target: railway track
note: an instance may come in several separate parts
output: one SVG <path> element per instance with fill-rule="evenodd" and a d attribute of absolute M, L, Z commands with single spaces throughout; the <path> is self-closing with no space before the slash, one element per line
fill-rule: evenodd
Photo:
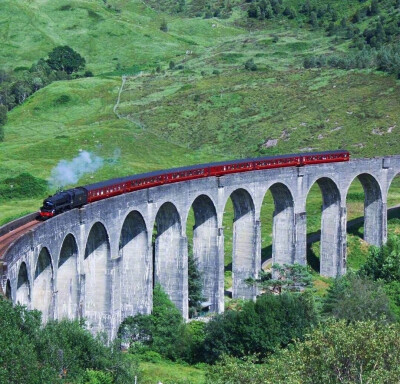
<path fill-rule="evenodd" d="M 3 257 L 3 256 L 11 244 L 15 241 L 21 236 L 23 235 L 30 230 L 41 224 L 41 221 L 37 220 L 33 220 L 11 231 L 0 237 L 0 261 Z"/>

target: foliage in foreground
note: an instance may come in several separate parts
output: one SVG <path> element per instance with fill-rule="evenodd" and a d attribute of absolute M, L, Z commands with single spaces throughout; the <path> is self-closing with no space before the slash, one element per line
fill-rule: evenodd
<path fill-rule="evenodd" d="M 151 350 L 156 352 L 167 358 L 175 360 L 180 357 L 179 348 L 183 336 L 184 328 L 183 320 L 180 312 L 170 300 L 159 284 L 154 287 L 153 296 L 153 312 L 149 315 L 138 315 L 126 318 L 119 328 L 119 336 L 124 343 L 128 344 L 133 352 L 141 352 Z"/>
<path fill-rule="evenodd" d="M 224 354 L 239 357 L 254 354 L 264 357 L 286 346 L 294 339 L 302 339 L 305 333 L 309 332 L 318 322 L 318 316 L 313 297 L 309 292 L 301 294 L 285 293 L 279 296 L 268 294 L 260 296 L 255 303 L 251 301 L 246 302 L 241 311 L 228 311 L 216 317 L 208 323 L 205 329 L 205 334 L 203 358 L 208 363 L 213 363 Z"/>
<path fill-rule="evenodd" d="M 217 365 L 210 367 L 207 377 L 207 384 L 229 384 L 247 382 L 255 384 L 274 384 L 278 383 L 293 384 L 312 384 L 319 383 L 334 384 L 338 383 L 345 384 L 371 383 L 378 384 L 391 384 L 399 382 L 400 372 L 400 324 L 395 324 L 382 327 L 380 323 L 370 321 L 366 322 L 357 322 L 348 324 L 344 320 L 336 322 L 330 322 L 324 327 L 319 328 L 307 337 L 305 341 L 296 343 L 294 347 L 280 351 L 265 363 L 256 365 L 252 359 L 241 360 L 225 356 Z"/>
<path fill-rule="evenodd" d="M 391 310 L 397 319 L 400 320 L 400 236 L 390 236 L 386 244 L 379 248 L 375 247 L 371 247 L 368 257 L 365 263 L 361 268 L 359 272 L 360 275 L 382 283 L 385 291 L 389 298 Z"/>
<path fill-rule="evenodd" d="M 18 305 L 13 307 L 12 303 L 4 299 L 0 299 L 0 382 L 13 384 L 66 383 L 75 383 L 80 384 L 95 383 L 94 378 L 108 378 L 110 383 L 119 384 L 132 383 L 137 372 L 137 365 L 127 356 L 122 355 L 117 345 L 107 348 L 100 339 L 95 338 L 76 321 L 49 322 L 46 326 L 42 327 L 40 311 L 28 311 L 25 307 Z"/>
<path fill-rule="evenodd" d="M 348 274 L 337 278 L 329 289 L 324 302 L 323 310 L 324 314 L 337 319 L 343 319 L 349 321 L 360 321 L 373 320 L 383 322 L 390 322 L 394 320 L 394 316 L 392 312 L 389 299 L 382 282 L 378 282 L 364 277 L 360 277 L 354 274 Z"/>
<path fill-rule="evenodd" d="M 299 292 L 312 286 L 312 276 L 309 271 L 307 266 L 304 266 L 297 263 L 292 265 L 288 264 L 281 265 L 276 263 L 272 265 L 272 271 L 268 272 L 261 270 L 259 279 L 250 278 L 246 280 L 246 283 L 250 285 L 257 285 L 260 289 L 275 293 L 290 292 Z"/>

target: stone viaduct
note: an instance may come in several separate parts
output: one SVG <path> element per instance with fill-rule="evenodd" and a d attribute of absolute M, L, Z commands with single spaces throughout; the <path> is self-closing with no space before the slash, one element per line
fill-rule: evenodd
<path fill-rule="evenodd" d="M 22 236 L 9 247 L 4 256 L 3 290 L 12 300 L 43 311 L 43 320 L 85 317 L 92 332 L 106 331 L 110 337 L 114 337 L 120 323 L 126 316 L 151 312 L 153 284 L 158 281 L 185 317 L 188 317 L 188 244 L 186 226 L 189 210 L 193 208 L 195 219 L 193 235 L 193 253 L 203 274 L 205 296 L 211 304 L 211 311 L 222 312 L 224 308 L 224 242 L 223 215 L 227 200 L 231 197 L 234 208 L 233 237 L 233 297 L 254 298 L 257 292 L 243 282 L 245 278 L 257 275 L 261 267 L 261 235 L 260 212 L 264 195 L 270 190 L 274 200 L 272 255 L 274 262 L 306 264 L 306 236 L 307 230 L 306 201 L 310 188 L 317 182 L 323 195 L 321 229 L 320 274 L 334 277 L 346 272 L 346 197 L 349 186 L 357 177 L 362 184 L 365 194 L 364 239 L 371 244 L 381 245 L 387 238 L 387 193 L 393 179 L 400 171 L 400 155 L 382 158 L 358 159 L 345 162 L 247 172 L 165 185 L 103 200 L 62 214 L 43 223 Z"/>

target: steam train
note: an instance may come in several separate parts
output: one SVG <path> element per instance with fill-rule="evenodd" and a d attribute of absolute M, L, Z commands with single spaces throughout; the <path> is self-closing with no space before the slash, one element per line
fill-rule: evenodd
<path fill-rule="evenodd" d="M 348 151 L 344 150 L 336 150 L 314 153 L 302 153 L 285 155 L 243 159 L 230 161 L 210 163 L 157 171 L 108 180 L 59 192 L 51 196 L 44 200 L 43 205 L 40 209 L 40 218 L 46 219 L 68 210 L 81 207 L 86 204 L 118 195 L 142 189 L 144 189 L 166 184 L 213 176 L 218 177 L 228 174 L 251 171 L 277 168 L 309 165 L 323 163 L 350 161 L 350 155 Z"/>

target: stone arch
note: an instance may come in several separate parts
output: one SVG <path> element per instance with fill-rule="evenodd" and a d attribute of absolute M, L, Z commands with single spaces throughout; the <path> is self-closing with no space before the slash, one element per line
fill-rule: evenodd
<path fill-rule="evenodd" d="M 219 260 L 218 241 L 218 224 L 216 208 L 210 197 L 206 195 L 200 195 L 193 201 L 192 205 L 195 223 L 193 229 L 193 256 L 198 265 L 200 271 L 202 275 L 203 285 L 203 293 L 204 297 L 211 305 L 210 310 L 214 312 L 219 312 L 223 311 L 224 298 L 223 271 L 223 260 Z"/>
<path fill-rule="evenodd" d="M 39 310 L 42 312 L 42 320 L 45 322 L 52 317 L 53 303 L 53 295 L 54 291 L 53 286 L 53 266 L 51 257 L 48 249 L 44 247 L 40 251 L 36 265 L 34 277 L 32 297 L 32 307 Z"/>
<path fill-rule="evenodd" d="M 9 279 L 7 279 L 6 287 L 5 296 L 8 300 L 11 300 L 12 299 L 12 295 L 11 284 Z"/>
<path fill-rule="evenodd" d="M 364 240 L 370 244 L 378 246 L 382 245 L 383 239 L 383 207 L 382 192 L 379 183 L 375 177 L 368 173 L 364 173 L 356 176 L 349 185 L 350 186 L 357 177 L 360 182 L 364 191 Z"/>
<path fill-rule="evenodd" d="M 269 187 L 274 203 L 272 235 L 272 257 L 273 263 L 284 264 L 292 264 L 294 260 L 294 201 L 293 196 L 289 188 L 284 183 L 276 183 Z"/>
<path fill-rule="evenodd" d="M 188 293 L 187 270 L 187 244 L 186 240 L 182 235 L 181 219 L 177 209 L 174 204 L 166 201 L 159 209 L 156 216 L 155 223 L 156 234 L 154 245 L 154 282 L 160 284 L 168 295 L 173 303 L 180 309 L 186 319 L 188 315 Z"/>
<path fill-rule="evenodd" d="M 84 317 L 88 319 L 88 324 L 94 333 L 100 331 L 109 330 L 111 326 L 111 290 L 112 286 L 110 270 L 110 246 L 108 234 L 104 226 L 101 222 L 96 222 L 91 229 L 86 244 L 84 258 Z"/>
<path fill-rule="evenodd" d="M 261 262 L 261 256 L 257 244 L 258 233 L 260 228 L 258 223 L 255 219 L 255 206 L 252 198 L 249 192 L 244 189 L 237 189 L 231 193 L 230 197 L 232 201 L 234 210 L 233 229 L 232 270 L 232 276 L 233 282 L 232 293 L 234 298 L 245 298 L 247 299 L 254 298 L 256 294 L 255 288 L 249 286 L 244 282 L 248 277 L 257 277 Z"/>
<path fill-rule="evenodd" d="M 327 177 L 323 177 L 316 180 L 322 194 L 322 207 L 321 226 L 320 249 L 320 274 L 324 276 L 330 276 L 335 277 L 340 271 L 340 265 L 342 252 L 341 235 L 341 209 L 340 205 L 341 199 L 339 189 L 336 183 L 331 179 Z"/>
<path fill-rule="evenodd" d="M 30 285 L 27 269 L 25 262 L 22 262 L 19 269 L 18 275 L 16 295 L 16 303 L 21 303 L 19 304 L 24 305 L 29 306 L 31 298 Z"/>
<path fill-rule="evenodd" d="M 76 241 L 72 234 L 68 234 L 65 238 L 62 245 L 59 257 L 57 276 L 57 318 L 60 319 L 64 318 L 75 319 L 78 315 L 79 291 L 79 284 L 77 267 L 78 259 L 78 249 Z"/>
<path fill-rule="evenodd" d="M 147 284 L 148 284 L 150 266 L 148 262 L 148 233 L 146 225 L 142 215 L 137 211 L 132 211 L 127 216 L 124 221 L 121 232 L 119 243 L 119 256 L 121 257 L 122 269 L 120 273 L 121 291 L 121 314 L 122 320 L 129 316 L 139 313 L 143 313 L 146 309 L 148 290 Z"/>

